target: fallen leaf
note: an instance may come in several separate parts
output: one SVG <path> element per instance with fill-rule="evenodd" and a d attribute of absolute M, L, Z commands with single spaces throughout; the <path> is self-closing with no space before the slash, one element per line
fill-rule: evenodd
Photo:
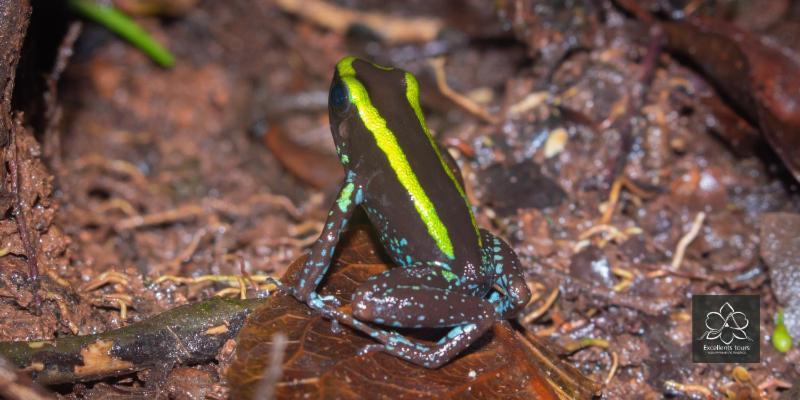
<path fill-rule="evenodd" d="M 358 355 L 363 346 L 377 343 L 371 339 L 346 327 L 333 332 L 332 324 L 289 295 L 275 293 L 261 309 L 255 311 L 240 332 L 235 359 L 228 372 L 232 398 L 243 399 L 260 398 L 264 393 L 273 392 L 276 398 L 512 398 L 557 399 L 557 392 L 589 398 L 591 389 L 555 388 L 545 379 L 541 368 L 534 362 L 536 355 L 507 322 L 500 322 L 465 353 L 439 369 L 424 369 L 379 351 Z M 347 303 L 359 284 L 369 277 L 387 270 L 387 262 L 372 234 L 365 227 L 357 227 L 342 240 L 333 266 L 319 291 L 324 295 L 332 294 Z M 287 336 L 280 377 L 271 389 L 266 387 L 265 371 L 269 371 L 275 334 Z M 287 284 L 294 282 L 304 260 L 302 256 L 291 265 L 283 281 Z M 417 330 L 404 330 L 406 335 L 433 333 Z"/>
<path fill-rule="evenodd" d="M 318 189 L 326 189 L 341 182 L 344 177 L 343 169 L 336 157 L 330 154 L 325 154 L 297 143 L 290 139 L 280 127 L 273 127 L 264 135 L 264 142 L 267 147 L 288 172 L 300 180 Z"/>
<path fill-rule="evenodd" d="M 660 24 L 665 34 L 667 45 L 671 50 L 688 56 L 733 104 L 756 125 L 773 149 L 796 179 L 800 182 L 800 161 L 794 153 L 800 146 L 800 61 L 790 50 L 761 37 L 716 19 L 701 17 L 695 17 L 677 22 L 664 22 Z"/>

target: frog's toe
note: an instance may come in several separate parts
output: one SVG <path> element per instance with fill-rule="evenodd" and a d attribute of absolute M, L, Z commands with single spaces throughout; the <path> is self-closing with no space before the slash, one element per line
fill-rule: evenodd
<path fill-rule="evenodd" d="M 308 303 L 310 307 L 315 309 L 330 308 L 335 308 L 339 307 L 341 303 L 336 297 L 332 295 L 328 295 L 322 296 L 316 293 L 312 293 L 312 294 L 308 296 Z"/>
<path fill-rule="evenodd" d="M 333 319 L 331 321 L 331 333 L 334 334 L 339 334 L 343 331 L 341 326 L 338 321 L 339 320 Z"/>
<path fill-rule="evenodd" d="M 331 295 L 327 295 L 323 296 L 317 295 L 317 298 L 323 302 L 327 305 L 335 307 L 340 307 L 341 303 L 335 296 Z"/>
<path fill-rule="evenodd" d="M 331 295 L 321 296 L 316 293 L 311 293 L 313 294 L 309 295 L 307 303 L 310 308 L 321 313 L 324 317 L 329 318 L 333 318 L 335 311 L 341 304 L 338 299 Z"/>
<path fill-rule="evenodd" d="M 365 356 L 369 354 L 370 353 L 376 352 L 385 351 L 386 347 L 382 344 L 369 344 L 371 345 L 366 345 L 361 348 L 358 352 L 357 354 L 360 356 Z"/>
<path fill-rule="evenodd" d="M 295 291 L 295 289 L 282 283 L 279 279 L 271 277 L 267 277 L 265 281 L 268 283 L 275 285 L 278 289 L 279 290 L 294 295 Z"/>

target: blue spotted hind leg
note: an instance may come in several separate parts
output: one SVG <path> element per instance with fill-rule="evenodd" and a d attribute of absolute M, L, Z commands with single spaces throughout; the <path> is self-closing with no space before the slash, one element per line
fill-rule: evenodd
<path fill-rule="evenodd" d="M 498 320 L 514 318 L 528 302 L 531 296 L 530 292 L 520 268 L 519 260 L 515 252 L 505 241 L 485 230 L 481 229 L 484 263 L 487 263 L 489 267 L 494 269 L 494 284 L 504 293 L 492 292 L 487 300 L 494 305 Z"/>
<path fill-rule="evenodd" d="M 485 333 L 493 325 L 495 313 L 491 304 L 486 300 L 464 292 L 444 289 L 449 283 L 440 272 L 440 266 L 422 266 L 390 269 L 364 282 L 353 296 L 352 312 L 356 319 L 354 327 L 382 343 L 382 350 L 415 364 L 431 368 L 441 366 L 457 355 Z M 408 328 L 437 328 L 452 327 L 448 334 L 435 344 L 427 345 L 407 338 L 397 333 L 371 327 L 360 321 L 374 322 L 386 326 Z"/>

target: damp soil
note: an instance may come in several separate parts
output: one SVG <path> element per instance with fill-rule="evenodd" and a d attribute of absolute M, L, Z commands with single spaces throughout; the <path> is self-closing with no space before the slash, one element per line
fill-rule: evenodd
<path fill-rule="evenodd" d="M 286 2 L 200 1 L 166 15 L 137 15 L 136 20 L 174 53 L 177 63 L 167 70 L 99 25 L 84 21 L 74 43 L 61 43 L 74 53 L 52 85 L 25 86 L 37 81 L 23 51 L 15 96 L 26 87 L 51 99 L 16 100 L 12 146 L 3 155 L 18 168 L 18 198 L 0 196 L 0 340 L 38 340 L 102 332 L 126 326 L 175 307 L 211 297 L 230 286 L 219 282 L 186 283 L 158 277 L 281 275 L 315 240 L 341 179 L 327 120 L 327 90 L 335 62 L 350 53 L 414 72 L 421 82 L 423 104 L 431 130 L 460 165 L 478 224 L 507 239 L 520 257 L 535 299 L 516 328 L 566 348 L 564 359 L 601 385 L 604 398 L 734 398 L 777 398 L 798 384 L 798 349 L 781 354 L 769 342 L 779 308 L 794 305 L 800 284 L 787 279 L 776 296 L 770 277 L 798 276 L 786 259 L 797 251 L 774 252 L 762 258 L 762 219 L 777 212 L 800 214 L 800 194 L 791 170 L 759 134 L 758 123 L 739 112 L 704 73 L 683 56 L 653 49 L 648 23 L 614 2 L 520 2 L 374 1 L 337 2 L 338 6 L 404 19 L 421 16 L 436 19 L 446 29 L 426 42 L 393 42 L 358 24 L 337 32 L 287 10 Z M 760 294 L 761 362 L 753 364 L 696 364 L 691 361 L 691 294 Z M 225 398 L 228 394 L 225 377 L 230 343 L 212 363 L 152 369 L 132 375 L 53 387 L 63 398 L 122 398 L 156 391 L 178 398 Z M 724 2 L 701 12 L 771 38 L 789 51 L 800 46 L 792 34 L 800 24 L 800 6 L 793 1 L 750 1 L 736 9 Z M 31 22 L 61 20 L 49 43 L 60 43 L 78 18 L 35 2 Z M 484 112 L 464 109 L 437 89 L 432 57 L 443 57 L 448 87 Z M 40 278 L 37 290 L 29 280 L 30 252 L 20 234 L 16 206 L 21 204 L 35 250 Z M 731 137 L 752 137 L 756 144 L 742 151 Z M 775 248 L 791 246 L 793 237 L 770 236 Z M 770 12 L 748 17 L 747 8 L 768 3 Z"/>

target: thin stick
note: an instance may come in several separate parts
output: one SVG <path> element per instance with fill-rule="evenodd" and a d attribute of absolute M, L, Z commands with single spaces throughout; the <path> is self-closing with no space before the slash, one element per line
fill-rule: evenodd
<path fill-rule="evenodd" d="M 275 0 L 276 5 L 286 12 L 295 14 L 308 21 L 343 35 L 352 26 L 356 24 L 365 26 L 377 33 L 387 43 L 403 43 L 414 42 L 423 43 L 433 41 L 445 24 L 440 19 L 424 17 L 400 17 L 379 13 L 358 11 L 338 6 L 327 1 L 315 0 Z"/>
<path fill-rule="evenodd" d="M 711 390 L 704 386 L 695 384 L 685 384 L 670 380 L 665 382 L 665 385 L 668 389 L 680 392 L 687 393 L 697 393 L 702 394 L 705 398 L 710 399 L 714 398 L 713 393 Z"/>
<path fill-rule="evenodd" d="M 11 145 L 9 146 L 13 152 L 13 156 L 9 161 L 9 168 L 11 176 L 11 190 L 15 198 L 14 207 L 14 216 L 17 223 L 19 236 L 26 253 L 26 259 L 29 269 L 29 278 L 32 284 L 33 301 L 36 308 L 39 308 L 40 300 L 38 296 L 39 280 L 39 275 L 36 248 L 32 239 L 31 234 L 28 228 L 27 217 L 25 212 L 26 208 L 20 192 L 19 151 L 17 137 L 21 122 L 18 114 L 12 125 L 11 136 Z"/>
<path fill-rule="evenodd" d="M 488 113 L 484 108 L 463 95 L 453 90 L 448 84 L 446 80 L 446 74 L 444 68 L 444 58 L 438 57 L 430 60 L 430 64 L 433 68 L 437 86 L 440 92 L 458 106 L 473 115 L 490 124 L 497 124 L 501 121 L 496 117 Z"/>
<path fill-rule="evenodd" d="M 115 230 L 122 231 L 130 230 L 142 227 L 147 227 L 180 221 L 192 218 L 204 214 L 205 209 L 199 205 L 189 204 L 165 211 L 131 217 L 124 219 L 115 224 Z"/>
<path fill-rule="evenodd" d="M 699 233 L 705 219 L 706 215 L 704 212 L 700 212 L 696 215 L 691 228 L 687 234 L 681 238 L 677 245 L 676 250 L 671 263 L 671 269 L 674 271 L 679 269 L 684 257 L 686 249 L 696 237 Z"/>
<path fill-rule="evenodd" d="M 532 312 L 524 316 L 520 321 L 526 324 L 536 320 L 546 313 L 552 306 L 557 298 L 559 294 L 559 289 L 555 288 L 541 306 Z"/>
<path fill-rule="evenodd" d="M 613 378 L 618 368 L 619 364 L 619 357 L 617 353 L 613 351 L 610 352 L 611 356 L 611 364 L 609 372 L 605 380 L 605 384 L 608 385 Z"/>
<path fill-rule="evenodd" d="M 228 340 L 235 337 L 248 314 L 264 303 L 264 299 L 239 300 L 214 298 L 210 300 L 180 306 L 144 320 L 119 329 L 86 336 L 66 336 L 44 341 L 0 342 L 0 355 L 12 362 L 17 368 L 34 371 L 34 380 L 41 384 L 54 384 L 101 379 L 112 376 L 117 376 L 169 363 L 197 364 L 213 360 L 221 346 Z M 223 324 L 227 329 L 219 329 Z M 151 350 L 142 352 L 142 348 Z"/>
<path fill-rule="evenodd" d="M 134 216 L 123 219 L 115 224 L 115 228 L 119 231 L 124 231 L 157 225 L 166 224 L 193 218 L 206 214 L 210 210 L 224 213 L 235 214 L 246 214 L 248 211 L 224 201 L 213 199 L 207 199 L 201 204 L 185 204 L 169 210 Z M 259 193 L 245 200 L 246 206 L 250 207 L 260 204 L 267 204 L 281 207 L 294 218 L 301 218 L 301 213 L 293 203 L 285 196 L 266 193 Z"/>
<path fill-rule="evenodd" d="M 44 158 L 48 161 L 52 171 L 58 173 L 63 170 L 61 156 L 61 143 L 58 126 L 62 118 L 62 109 L 58 103 L 58 82 L 63 72 L 67 66 L 74 52 L 73 48 L 82 30 L 82 22 L 76 21 L 71 23 L 59 47 L 56 60 L 52 69 L 46 80 L 47 89 L 43 94 L 45 109 L 45 119 L 46 123 L 44 131 L 43 146 Z"/>
<path fill-rule="evenodd" d="M 267 400 L 275 398 L 275 389 L 283 371 L 283 362 L 285 350 L 289 340 L 285 334 L 279 332 L 272 336 L 272 342 L 270 354 L 270 361 L 267 369 L 258 385 L 255 398 Z"/>

